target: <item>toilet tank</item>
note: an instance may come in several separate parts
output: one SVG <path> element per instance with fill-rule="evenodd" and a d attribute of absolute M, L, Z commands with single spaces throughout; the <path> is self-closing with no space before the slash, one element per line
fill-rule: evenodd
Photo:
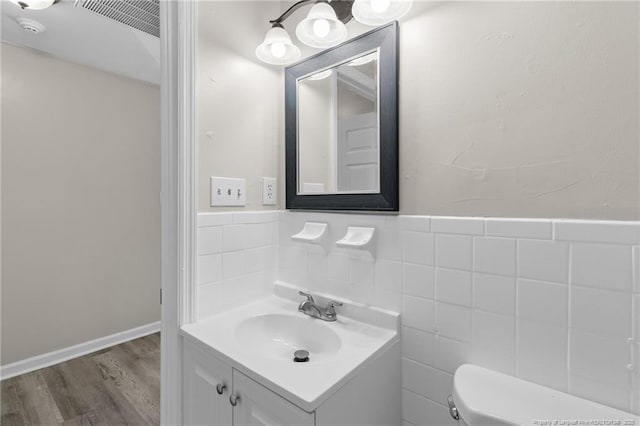
<path fill-rule="evenodd" d="M 633 425 L 640 426 L 640 417 L 597 403 L 481 367 L 465 363 L 455 371 L 451 408 L 452 415 L 458 414 L 462 424 L 473 426 L 499 426 L 592 425 Z"/>

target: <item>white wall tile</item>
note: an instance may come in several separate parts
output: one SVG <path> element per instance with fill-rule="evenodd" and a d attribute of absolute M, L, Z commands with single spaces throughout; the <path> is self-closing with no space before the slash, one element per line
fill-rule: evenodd
<path fill-rule="evenodd" d="M 378 260 L 375 264 L 375 287 L 383 290 L 396 293 L 402 293 L 402 265 L 400 262 L 385 260 Z"/>
<path fill-rule="evenodd" d="M 402 407 L 403 419 L 417 426 L 458 426 L 458 422 L 452 419 L 446 407 L 412 392 L 408 390 L 402 390 Z"/>
<path fill-rule="evenodd" d="M 472 355 L 473 363 L 508 374 L 515 374 L 515 318 L 512 316 L 507 316 L 478 311 L 474 311 L 472 323 L 473 332 L 472 345 Z"/>
<path fill-rule="evenodd" d="M 297 246 L 292 246 L 280 245 L 279 250 L 279 257 L 280 267 L 291 269 L 299 269 L 306 270 L 307 254 L 305 247 Z"/>
<path fill-rule="evenodd" d="M 409 422 L 410 424 L 415 426 L 419 425 L 421 426 L 425 423 L 424 419 L 428 418 L 430 413 L 429 408 L 426 404 L 427 400 L 414 393 L 406 390 L 401 390 L 402 414 L 403 421 Z"/>
<path fill-rule="evenodd" d="M 388 222 L 386 227 L 381 227 L 376 229 L 376 255 L 378 259 L 383 259 L 401 261 L 402 259 L 402 255 L 401 234 L 399 230 L 399 226 L 397 221 Z"/>
<path fill-rule="evenodd" d="M 208 255 L 198 256 L 197 263 L 197 283 L 200 284 L 216 282 L 221 280 L 222 276 L 221 254 L 216 254 L 214 255 Z"/>
<path fill-rule="evenodd" d="M 571 308 L 570 327 L 580 330 L 610 336 L 631 337 L 632 315 L 632 301 L 629 294 L 572 286 L 570 293 Z"/>
<path fill-rule="evenodd" d="M 466 342 L 471 341 L 472 329 L 472 313 L 471 309 L 464 307 L 445 303 L 437 302 L 435 312 L 436 313 L 435 320 L 436 332 L 450 338 Z"/>
<path fill-rule="evenodd" d="M 430 367 L 405 358 L 402 359 L 402 388 L 406 389 L 419 395 L 425 397 L 429 397 L 429 391 L 434 381 L 434 369 Z"/>
<path fill-rule="evenodd" d="M 211 283 L 199 285 L 196 290 L 197 300 L 197 316 L 200 320 L 217 313 L 219 308 L 218 303 L 218 299 L 220 283 Z"/>
<path fill-rule="evenodd" d="M 261 211 L 239 212 L 233 212 L 233 224 L 249 224 L 262 223 L 273 222 L 277 221 L 279 216 L 279 212 L 274 210 L 275 211 Z"/>
<path fill-rule="evenodd" d="M 519 318 L 533 320 L 566 327 L 568 323 L 568 286 L 563 284 L 557 284 L 523 279 L 519 279 L 517 283 L 518 288 L 517 313 Z"/>
<path fill-rule="evenodd" d="M 571 245 L 571 279 L 572 283 L 586 286 L 627 291 L 632 292 L 632 252 L 630 246 L 579 243 Z"/>
<path fill-rule="evenodd" d="M 568 221 L 558 220 L 554 222 L 554 238 L 558 240 L 611 243 L 624 244 L 640 244 L 640 222 L 595 221 L 584 221 L 572 220 Z"/>
<path fill-rule="evenodd" d="M 221 253 L 222 247 L 222 227 L 200 227 L 197 232 L 198 254 L 201 255 Z"/>
<path fill-rule="evenodd" d="M 434 265 L 434 236 L 430 233 L 404 231 L 402 234 L 402 240 L 403 262 L 426 265 Z"/>
<path fill-rule="evenodd" d="M 231 252 L 226 252 L 222 254 L 222 273 L 224 279 L 232 278 L 237 277 L 246 273 L 245 271 L 247 266 L 247 263 L 244 251 L 235 251 Z"/>
<path fill-rule="evenodd" d="M 268 240 L 268 232 L 271 227 L 271 224 L 261 223 L 257 223 L 251 224 L 242 225 L 244 229 L 244 244 L 243 248 L 254 248 L 266 245 L 269 241 Z"/>
<path fill-rule="evenodd" d="M 427 365 L 433 365 L 435 361 L 435 335 L 424 331 L 407 327 L 402 327 L 402 337 L 401 341 L 402 347 L 402 356 Z"/>
<path fill-rule="evenodd" d="M 408 295 L 430 298 L 434 298 L 435 278 L 435 268 L 431 266 L 416 265 L 408 263 L 403 263 L 403 292 Z"/>
<path fill-rule="evenodd" d="M 518 240 L 518 276 L 525 278 L 529 278 L 544 281 L 563 283 L 568 282 L 568 273 L 569 247 L 567 243 L 551 241 L 535 240 Z"/>
<path fill-rule="evenodd" d="M 350 258 L 349 261 L 350 282 L 355 285 L 373 288 L 374 282 L 374 260 L 354 258 Z"/>
<path fill-rule="evenodd" d="M 502 275 L 515 276 L 516 272 L 516 240 L 509 238 L 477 237 L 474 240 L 474 271 Z"/>
<path fill-rule="evenodd" d="M 445 217 L 431 217 L 431 231 L 435 233 L 444 233 L 470 235 L 484 235 L 484 219 L 480 218 Z"/>
<path fill-rule="evenodd" d="M 217 226 L 231 224 L 233 216 L 229 211 L 224 213 L 199 213 L 197 222 L 199 227 Z"/>
<path fill-rule="evenodd" d="M 449 415 L 449 410 L 443 405 L 437 403 L 412 392 L 407 390 L 402 390 L 402 418 L 417 426 L 458 426 L 458 422 Z"/>
<path fill-rule="evenodd" d="M 474 308 L 495 313 L 510 315 L 515 315 L 516 297 L 516 279 L 512 277 L 494 275 L 478 273 L 474 273 L 473 278 Z"/>
<path fill-rule="evenodd" d="M 570 343 L 569 360 L 569 370 L 570 374 L 578 375 L 598 381 L 620 387 L 629 386 L 630 375 L 627 366 L 630 362 L 630 351 L 629 344 L 625 338 L 619 337 L 607 337 L 575 330 L 569 330 Z"/>
<path fill-rule="evenodd" d="M 434 330 L 434 302 L 431 300 L 405 295 L 403 299 L 403 310 L 401 318 L 402 324 L 406 326 L 416 328 L 424 331 L 433 332 Z"/>
<path fill-rule="evenodd" d="M 307 252 L 307 262 L 308 284 L 309 288 L 314 291 L 323 293 L 327 292 L 328 274 L 328 260 L 325 254 L 320 249 L 319 252 Z"/>
<path fill-rule="evenodd" d="M 566 392 L 567 388 L 567 349 L 568 329 L 563 327 L 526 320 L 518 319 L 517 343 L 518 365 L 517 376 L 526 380 Z"/>
<path fill-rule="evenodd" d="M 244 274 L 252 273 L 262 271 L 269 268 L 269 265 L 267 264 L 268 256 L 268 249 L 264 247 L 258 247 L 260 248 L 249 249 L 244 251 L 244 257 L 245 267 Z M 224 259 L 223 261 L 223 269 L 224 267 Z"/>
<path fill-rule="evenodd" d="M 551 220 L 530 219 L 502 219 L 488 218 L 486 221 L 486 235 L 490 236 L 507 237 L 527 238 L 536 239 L 551 239 L 553 235 L 553 228 Z"/>
<path fill-rule="evenodd" d="M 435 337 L 435 366 L 439 369 L 453 374 L 459 366 L 465 363 L 471 362 L 471 347 L 469 343 L 462 342 L 444 337 L 439 335 Z"/>
<path fill-rule="evenodd" d="M 457 269 L 468 270 L 472 270 L 472 246 L 473 242 L 472 237 L 463 235 L 438 234 L 436 237 L 436 266 Z"/>
<path fill-rule="evenodd" d="M 436 285 L 435 298 L 436 300 L 470 307 L 472 303 L 472 276 L 471 272 L 447 269 L 440 268 L 436 268 Z"/>
<path fill-rule="evenodd" d="M 234 225 L 232 214 L 198 221 L 209 226 L 242 227 L 228 231 L 226 248 L 224 229 L 221 252 L 245 250 L 244 256 L 255 256 L 251 264 L 262 271 L 221 281 L 216 285 L 203 285 L 213 304 L 198 306 L 207 314 L 246 299 L 244 293 L 256 298 L 272 285 L 268 268 L 271 263 L 278 262 L 277 278 L 307 288 L 390 309 L 400 310 L 403 327 L 402 351 L 409 372 L 405 372 L 405 384 L 422 395 L 403 389 L 403 420 L 406 425 L 449 424 L 450 419 L 443 399 L 456 368 L 466 362 L 475 362 L 502 371 L 513 372 L 516 365 L 518 376 L 562 390 L 571 382 L 570 390 L 602 402 L 611 399 L 606 393 L 622 396 L 627 385 L 627 404 L 630 397 L 629 347 L 625 339 L 634 320 L 632 308 L 615 309 L 621 305 L 630 306 L 630 290 L 640 295 L 640 273 L 631 271 L 640 267 L 640 248 L 630 248 L 636 237 L 623 234 L 634 229 L 627 224 L 618 222 L 554 221 L 535 219 L 420 217 L 298 212 L 280 212 L 277 222 L 262 222 L 275 214 L 238 216 Z M 306 220 L 328 222 L 331 242 L 341 238 L 348 224 L 374 226 L 377 231 L 375 260 L 360 258 L 333 246 L 325 253 L 291 241 L 290 236 L 299 231 Z M 568 330 L 569 300 L 572 300 L 572 329 Z M 597 300 L 601 309 L 590 314 L 589 307 Z M 600 297 L 591 289 L 612 290 Z M 569 298 L 569 276 L 576 285 Z M 263 279 L 262 289 L 249 279 Z M 471 285 L 465 271 L 474 270 Z M 427 374 L 433 378 L 428 381 L 415 380 Z M 593 244 L 575 241 L 610 242 L 606 244 Z M 472 250 L 467 250 L 473 237 Z"/>
<path fill-rule="evenodd" d="M 417 216 L 403 215 L 398 217 L 398 223 L 400 230 L 412 231 L 429 232 L 430 230 L 430 218 L 426 216 Z"/>
<path fill-rule="evenodd" d="M 428 397 L 434 401 L 441 404 L 447 404 L 447 397 L 452 394 L 453 388 L 453 374 L 452 374 L 438 370 L 434 370 L 433 375 L 433 381 L 428 392 Z"/>
<path fill-rule="evenodd" d="M 349 281 L 349 259 L 348 255 L 340 253 L 330 253 L 328 256 L 328 274 L 329 278 L 331 278 L 345 281 Z"/>
<path fill-rule="evenodd" d="M 400 313 L 402 310 L 402 294 L 398 292 L 393 291 L 393 292 L 382 289 L 376 287 L 374 288 L 373 303 L 375 306 L 380 308 L 389 310 Z M 329 291 L 326 292 L 330 293 Z"/>
<path fill-rule="evenodd" d="M 570 374 L 569 379 L 569 392 L 583 398 L 596 401 L 609 406 L 628 412 L 631 410 L 630 401 L 631 394 L 629 387 L 624 385 L 620 386 L 614 385 L 575 374 Z"/>
<path fill-rule="evenodd" d="M 232 251 L 241 250 L 247 247 L 246 240 L 246 235 L 248 230 L 246 225 L 230 225 L 223 227 L 223 246 L 222 248 L 224 252 Z"/>

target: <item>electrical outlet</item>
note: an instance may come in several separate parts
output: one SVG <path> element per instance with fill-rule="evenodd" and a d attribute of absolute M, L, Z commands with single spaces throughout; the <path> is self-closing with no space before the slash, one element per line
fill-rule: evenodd
<path fill-rule="evenodd" d="M 276 179 L 274 178 L 263 177 L 263 205 L 277 205 Z"/>
<path fill-rule="evenodd" d="M 211 206 L 245 206 L 246 202 L 246 179 L 239 178 L 211 177 Z"/>

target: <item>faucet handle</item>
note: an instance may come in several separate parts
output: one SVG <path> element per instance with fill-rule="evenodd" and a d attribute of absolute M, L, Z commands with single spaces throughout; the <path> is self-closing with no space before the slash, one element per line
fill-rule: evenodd
<path fill-rule="evenodd" d="M 330 300 L 332 301 L 329 301 L 326 307 L 327 314 L 331 315 L 335 315 L 335 307 L 338 307 L 343 305 L 343 303 L 335 300 Z"/>
<path fill-rule="evenodd" d="M 313 303 L 315 303 L 314 299 L 312 295 L 303 291 L 299 291 L 299 295 L 304 296 L 308 299 L 307 300 Z"/>

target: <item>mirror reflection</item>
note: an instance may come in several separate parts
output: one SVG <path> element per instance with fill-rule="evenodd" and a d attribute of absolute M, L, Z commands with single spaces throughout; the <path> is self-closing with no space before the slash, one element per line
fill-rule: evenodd
<path fill-rule="evenodd" d="M 379 53 L 377 49 L 332 67 L 298 79 L 297 104 L 298 136 L 297 140 L 298 164 L 298 194 L 376 193 L 380 191 L 379 108 L 378 73 Z"/>

